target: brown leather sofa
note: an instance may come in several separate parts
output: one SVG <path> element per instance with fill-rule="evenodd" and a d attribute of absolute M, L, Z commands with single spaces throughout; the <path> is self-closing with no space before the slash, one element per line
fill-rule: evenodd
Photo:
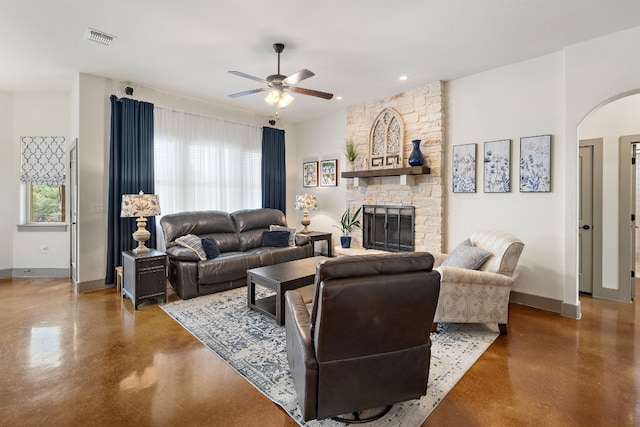
<path fill-rule="evenodd" d="M 183 299 L 187 299 L 203 295 L 239 287 L 246 285 L 246 271 L 249 269 L 313 256 L 313 247 L 308 236 L 301 234 L 295 234 L 295 246 L 281 247 L 261 247 L 263 234 L 272 225 L 286 226 L 286 218 L 282 211 L 274 209 L 251 209 L 229 213 L 221 211 L 197 211 L 169 214 L 162 217 L 160 221 L 162 228 L 169 262 L 168 277 L 177 294 Z M 220 256 L 213 259 L 201 260 L 193 250 L 179 245 L 174 241 L 178 238 L 189 234 L 214 238 L 221 252 Z"/>
<path fill-rule="evenodd" d="M 357 412 L 417 398 L 426 394 L 431 354 L 430 331 L 439 297 L 440 275 L 433 268 L 434 258 L 430 253 L 395 253 L 334 258 L 318 264 L 315 281 L 315 294 L 310 307 L 306 306 L 299 292 L 287 291 L 285 316 L 287 355 L 294 382 L 298 400 L 304 420 L 319 419 Z"/>

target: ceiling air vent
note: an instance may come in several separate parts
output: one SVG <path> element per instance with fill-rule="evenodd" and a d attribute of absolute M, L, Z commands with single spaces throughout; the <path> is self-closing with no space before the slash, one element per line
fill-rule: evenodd
<path fill-rule="evenodd" d="M 85 35 L 88 40 L 96 42 L 104 45 L 109 46 L 115 41 L 116 37 L 100 31 L 94 29 L 88 28 Z"/>

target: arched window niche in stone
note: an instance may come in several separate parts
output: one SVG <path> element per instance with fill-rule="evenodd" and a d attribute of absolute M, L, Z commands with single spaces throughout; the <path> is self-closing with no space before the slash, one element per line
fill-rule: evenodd
<path fill-rule="evenodd" d="M 404 126 L 400 115 L 394 110 L 389 107 L 381 111 L 373 123 L 370 131 L 369 156 L 370 162 L 369 167 L 372 169 L 395 168 L 403 166 L 403 156 Z"/>

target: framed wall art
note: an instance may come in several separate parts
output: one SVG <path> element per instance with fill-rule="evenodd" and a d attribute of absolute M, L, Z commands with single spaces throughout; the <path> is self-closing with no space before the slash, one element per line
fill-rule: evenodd
<path fill-rule="evenodd" d="M 318 161 L 312 162 L 303 162 L 303 187 L 314 187 L 318 186 Z"/>
<path fill-rule="evenodd" d="M 551 179 L 550 175 L 551 159 L 551 135 L 539 135 L 541 136 L 521 137 L 520 142 L 520 192 L 551 192 Z"/>
<path fill-rule="evenodd" d="M 484 143 L 484 172 L 483 176 L 484 180 L 484 193 L 506 193 L 511 191 L 510 174 L 511 176 L 510 164 L 511 142 L 510 138 L 503 140 L 492 141 Z"/>
<path fill-rule="evenodd" d="M 476 190 L 476 144 L 466 144 L 453 146 L 453 163 L 452 167 L 453 175 L 453 193 L 474 193 Z"/>
<path fill-rule="evenodd" d="M 336 158 L 331 160 L 322 160 L 320 163 L 320 186 L 337 186 L 337 178 L 338 174 L 337 172 L 338 162 Z"/>

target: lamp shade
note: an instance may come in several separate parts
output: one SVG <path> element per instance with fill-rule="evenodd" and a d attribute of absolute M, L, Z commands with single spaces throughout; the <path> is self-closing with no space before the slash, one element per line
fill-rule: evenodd
<path fill-rule="evenodd" d="M 315 210 L 317 209 L 317 201 L 316 196 L 312 195 L 305 194 L 303 195 L 296 195 L 295 209 L 304 211 Z"/>
<path fill-rule="evenodd" d="M 143 217 L 156 216 L 161 214 L 158 195 L 152 194 L 144 194 L 142 191 L 138 194 L 122 195 L 121 212 L 121 217 Z"/>

